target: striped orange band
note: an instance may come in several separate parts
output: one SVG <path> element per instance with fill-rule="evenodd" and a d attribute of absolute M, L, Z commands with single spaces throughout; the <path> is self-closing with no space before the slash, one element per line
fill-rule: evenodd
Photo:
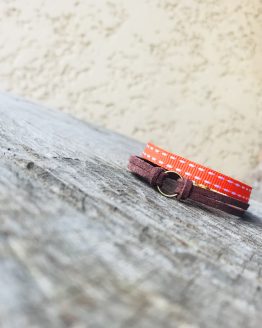
<path fill-rule="evenodd" d="M 244 183 L 225 175 L 177 155 L 164 150 L 160 148 L 149 142 L 146 147 L 142 155 L 143 158 L 148 160 L 153 163 L 166 169 L 169 171 L 175 171 L 179 173 L 182 177 L 185 177 L 193 181 L 194 184 L 204 187 L 231 197 L 242 201 L 248 203 L 252 191 L 252 187 Z"/>

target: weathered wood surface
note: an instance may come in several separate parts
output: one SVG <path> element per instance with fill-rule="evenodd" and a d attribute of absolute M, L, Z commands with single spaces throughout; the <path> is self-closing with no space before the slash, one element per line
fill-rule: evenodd
<path fill-rule="evenodd" d="M 261 327 L 262 317 L 262 203 L 252 201 L 250 210 L 243 220 L 209 209 L 164 198 L 146 184 L 132 176 L 126 169 L 127 161 L 130 154 L 141 152 L 143 145 L 124 137 L 83 123 L 62 113 L 41 107 L 6 94 L 0 94 L 0 199 L 1 212 L 0 257 L 0 327 L 76 327 L 192 327 Z"/>

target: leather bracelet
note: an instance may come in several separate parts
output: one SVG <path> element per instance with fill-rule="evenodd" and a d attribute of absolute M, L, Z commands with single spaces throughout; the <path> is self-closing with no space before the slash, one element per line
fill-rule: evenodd
<path fill-rule="evenodd" d="M 251 193 L 252 187 L 242 182 L 204 166 L 184 158 L 176 154 L 171 153 L 160 148 L 149 142 L 146 146 L 144 151 L 142 155 L 143 158 L 167 170 L 176 172 L 182 176 L 193 181 L 193 184 L 228 196 L 244 202 L 248 203 Z"/>
<path fill-rule="evenodd" d="M 223 211 L 236 216 L 242 216 L 248 208 L 249 204 L 236 199 L 211 190 L 203 188 L 194 184 L 192 180 L 183 177 L 175 171 L 168 171 L 161 167 L 139 156 L 131 156 L 128 165 L 128 169 L 132 172 L 145 180 L 154 187 L 157 187 L 162 194 L 168 197 L 174 197 L 180 200 L 190 199 L 194 201 Z"/>

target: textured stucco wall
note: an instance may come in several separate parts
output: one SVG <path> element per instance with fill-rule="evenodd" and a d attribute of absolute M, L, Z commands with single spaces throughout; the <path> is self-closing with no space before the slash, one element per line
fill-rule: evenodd
<path fill-rule="evenodd" d="M 37 100 L 48 105 L 57 107 L 78 117 L 145 141 L 149 139 L 170 150 L 233 175 L 244 177 L 250 167 L 255 166 L 262 143 L 262 2 L 258 0 L 106 0 L 7 0 L 0 3 L 0 88 Z"/>

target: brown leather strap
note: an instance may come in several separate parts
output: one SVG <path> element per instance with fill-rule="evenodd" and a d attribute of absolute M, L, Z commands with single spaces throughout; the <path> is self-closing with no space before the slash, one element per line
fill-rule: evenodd
<path fill-rule="evenodd" d="M 131 156 L 129 160 L 128 169 L 133 173 L 141 177 L 155 187 L 158 186 L 167 188 L 169 194 L 177 194 L 176 198 L 179 200 L 184 200 L 189 199 L 226 212 L 238 216 L 242 216 L 247 208 L 249 207 L 249 204 L 242 202 L 238 200 L 213 191 L 208 189 L 205 189 L 193 184 L 191 180 L 184 178 L 175 179 L 166 174 L 166 170 L 138 156 Z"/>

